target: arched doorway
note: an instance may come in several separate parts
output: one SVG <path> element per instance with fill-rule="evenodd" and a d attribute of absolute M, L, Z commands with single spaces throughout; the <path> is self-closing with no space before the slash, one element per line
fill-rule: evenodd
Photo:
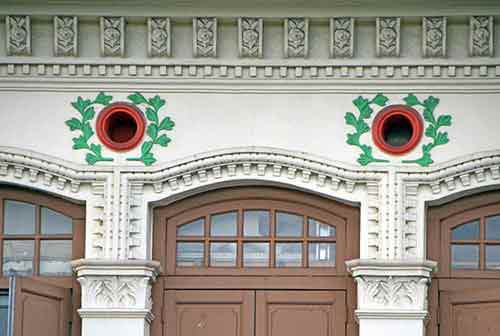
<path fill-rule="evenodd" d="M 429 259 L 438 261 L 438 271 L 433 276 L 429 299 L 430 319 L 426 333 L 431 336 L 438 335 L 443 336 L 500 335 L 500 322 L 498 318 L 500 311 L 500 192 L 494 191 L 467 197 L 439 206 L 428 208 L 427 252 Z"/>
<path fill-rule="evenodd" d="M 309 334 L 319 336 L 356 335 L 353 313 L 356 303 L 353 280 L 346 273 L 344 262 L 359 256 L 359 212 L 357 208 L 302 192 L 270 187 L 234 187 L 205 193 L 182 200 L 167 206 L 156 208 L 154 212 L 154 235 L 153 258 L 161 261 L 163 271 L 154 289 L 153 297 L 155 318 L 152 325 L 152 336 L 164 335 L 189 336 L 197 335 L 244 336 L 289 336 Z"/>

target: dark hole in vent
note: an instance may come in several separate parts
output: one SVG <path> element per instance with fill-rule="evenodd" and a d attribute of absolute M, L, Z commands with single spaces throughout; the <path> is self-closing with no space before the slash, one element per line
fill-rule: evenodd
<path fill-rule="evenodd" d="M 412 125 L 410 121 L 407 117 L 400 115 L 393 115 L 388 118 L 384 123 L 382 132 L 384 140 L 389 145 L 394 147 L 398 147 L 406 145 L 410 140 L 413 134 L 413 129 Z"/>
<path fill-rule="evenodd" d="M 131 140 L 137 132 L 137 124 L 133 117 L 127 113 L 123 112 L 116 112 L 109 116 L 107 123 L 106 131 L 108 136 L 113 142 L 120 143 L 124 143 Z"/>

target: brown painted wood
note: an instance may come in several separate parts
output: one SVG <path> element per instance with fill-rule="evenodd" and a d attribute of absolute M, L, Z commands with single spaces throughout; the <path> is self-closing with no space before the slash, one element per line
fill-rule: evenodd
<path fill-rule="evenodd" d="M 345 291 L 258 291 L 256 295 L 256 331 L 255 336 L 301 336 L 305 335 L 326 336 L 345 336 L 346 310 Z"/>
<path fill-rule="evenodd" d="M 38 281 L 30 278 L 15 278 L 15 286 L 13 336 L 67 336 L 71 312 L 70 293 L 69 289 L 67 289 Z"/>
<path fill-rule="evenodd" d="M 269 187 L 237 187 L 208 192 L 154 209 L 153 241 L 153 258 L 160 261 L 164 270 L 153 289 L 153 311 L 156 316 L 161 311 L 162 318 L 153 320 L 151 327 L 153 336 L 182 335 L 180 317 L 184 304 L 199 312 L 191 321 L 204 321 L 210 318 L 211 310 L 216 310 L 228 303 L 249 307 L 241 297 L 249 294 L 256 296 L 256 310 L 249 316 L 239 313 L 232 314 L 255 322 L 256 330 L 252 335 L 281 335 L 288 326 L 279 324 L 275 332 L 265 328 L 264 313 L 270 306 L 273 310 L 281 304 L 291 308 L 289 312 L 281 310 L 291 318 L 296 315 L 300 319 L 310 319 L 323 322 L 327 316 L 329 323 L 309 323 L 308 330 L 313 331 L 318 327 L 318 335 L 357 335 L 358 329 L 354 314 L 356 306 L 355 283 L 345 270 L 345 261 L 359 257 L 359 210 L 355 207 L 301 192 Z M 205 253 L 204 267 L 176 267 L 175 263 L 177 227 L 199 218 L 205 218 L 205 235 L 201 237 L 182 237 L 181 241 L 202 241 L 207 249 L 210 241 L 238 241 L 238 257 L 242 254 L 241 246 L 243 241 L 269 241 L 271 245 L 270 252 L 270 267 L 244 268 L 239 260 L 236 267 L 208 267 L 208 253 Z M 275 213 L 281 211 L 302 215 L 305 221 L 310 217 L 336 226 L 336 238 L 318 238 L 308 237 L 307 223 L 302 237 L 281 237 L 251 238 L 242 236 L 243 209 L 270 210 L 270 229 L 273 234 L 276 228 Z M 310 241 L 328 241 L 336 243 L 336 267 L 304 267 L 272 268 L 275 258 L 273 244 L 280 241 L 296 241 L 305 245 Z M 237 228 L 238 237 L 209 237 L 210 215 L 235 210 L 238 214 Z M 303 265 L 307 266 L 307 251 L 303 250 Z M 229 292 L 237 297 L 236 302 L 228 298 Z M 201 316 L 206 309 L 205 320 Z M 198 335 L 211 335 L 207 332 Z M 190 306 L 192 300 L 196 305 Z M 233 331 L 232 335 L 239 335 Z"/>
<path fill-rule="evenodd" d="M 165 291 L 165 305 L 164 312 L 165 328 L 164 335 L 176 336 L 254 336 L 254 308 L 255 300 L 253 291 Z"/>
<path fill-rule="evenodd" d="M 484 270 L 485 261 L 484 246 L 495 242 L 485 241 L 485 217 L 500 213 L 500 192 L 495 191 L 462 198 L 443 205 L 429 208 L 427 215 L 427 254 L 429 259 L 438 261 L 439 271 L 433 275 L 433 279 L 429 292 L 429 305 L 430 317 L 427 327 L 427 336 L 500 335 L 500 321 L 498 317 L 500 313 L 500 270 Z M 459 225 L 475 219 L 480 219 L 480 238 L 475 241 L 467 241 L 453 242 L 462 244 L 473 243 L 480 246 L 480 270 L 452 270 L 451 265 L 450 249 L 451 239 L 451 230 Z"/>

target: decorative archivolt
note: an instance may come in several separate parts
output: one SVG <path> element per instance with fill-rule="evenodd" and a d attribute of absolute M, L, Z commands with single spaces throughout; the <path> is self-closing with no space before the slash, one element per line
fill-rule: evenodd
<path fill-rule="evenodd" d="M 112 169 L 100 167 L 98 171 L 85 166 L 80 166 L 50 157 L 12 148 L 0 147 L 0 183 L 16 185 L 49 193 L 82 202 L 86 202 L 87 206 L 86 217 L 87 237 L 91 237 L 86 243 L 86 257 L 111 257 L 113 230 L 111 223 L 113 223 L 112 210 L 113 206 L 112 175 Z"/>

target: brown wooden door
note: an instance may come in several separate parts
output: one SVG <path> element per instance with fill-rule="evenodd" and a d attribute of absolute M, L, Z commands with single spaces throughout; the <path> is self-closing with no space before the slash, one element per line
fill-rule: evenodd
<path fill-rule="evenodd" d="M 68 331 L 71 312 L 70 290 L 43 282 L 28 278 L 12 278 L 11 286 L 11 292 L 13 296 L 12 307 L 13 323 L 12 336 L 68 336 Z"/>
<path fill-rule="evenodd" d="M 164 319 L 165 335 L 172 336 L 300 336 L 308 334 L 318 336 L 345 336 L 346 313 L 345 292 L 341 291 L 261 291 L 181 290 L 165 291 Z"/>
<path fill-rule="evenodd" d="M 343 291 L 258 291 L 256 295 L 256 336 L 301 336 L 305 335 L 324 336 L 345 336 L 346 309 L 345 294 Z"/>
<path fill-rule="evenodd" d="M 499 288 L 489 289 L 468 290 L 453 292 L 443 292 L 440 296 L 440 314 L 441 318 L 440 331 L 440 336 L 469 336 L 473 335 L 490 336 L 496 336 L 500 335 L 500 286 Z"/>

